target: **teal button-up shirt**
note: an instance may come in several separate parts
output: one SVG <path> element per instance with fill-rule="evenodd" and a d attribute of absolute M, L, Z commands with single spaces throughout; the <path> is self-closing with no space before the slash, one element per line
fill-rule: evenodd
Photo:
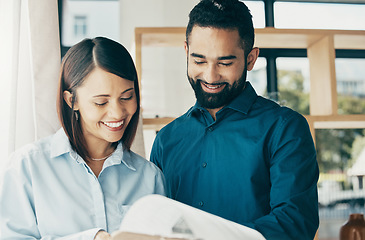
<path fill-rule="evenodd" d="M 257 95 L 250 83 L 247 82 L 244 91 L 235 99 L 217 113 L 215 122 L 209 113 L 197 103 L 186 113 L 161 130 L 156 137 L 151 154 L 151 159 L 164 173 L 172 198 L 192 206 L 241 224 L 251 227 L 259 231 L 268 239 L 313 239 L 319 225 L 318 212 L 317 182 L 319 173 L 315 149 L 308 125 L 304 117 L 296 112 Z"/>
<path fill-rule="evenodd" d="M 59 239 L 79 239 L 92 240 L 101 228 L 111 233 L 119 229 L 120 224 L 130 205 L 143 196 L 155 193 L 165 195 L 164 177 L 159 169 L 152 163 L 132 152 L 123 149 L 122 142 L 118 145 L 116 150 L 104 163 L 103 168 L 98 179 L 82 158 L 73 150 L 62 128 L 56 134 L 32 144 L 26 146 L 12 154 L 0 188 L 0 239 Z"/>

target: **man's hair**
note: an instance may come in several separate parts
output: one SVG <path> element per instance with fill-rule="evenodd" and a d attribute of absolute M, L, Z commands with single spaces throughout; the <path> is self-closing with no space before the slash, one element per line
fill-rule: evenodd
<path fill-rule="evenodd" d="M 252 50 L 254 42 L 254 29 L 252 20 L 252 16 L 250 11 L 244 3 L 238 0 L 201 0 L 191 11 L 189 15 L 189 20 L 186 31 L 186 41 L 189 45 L 189 37 L 194 26 L 216 28 L 220 29 L 237 30 L 242 41 L 242 47 L 244 50 L 246 57 L 251 50 Z"/>

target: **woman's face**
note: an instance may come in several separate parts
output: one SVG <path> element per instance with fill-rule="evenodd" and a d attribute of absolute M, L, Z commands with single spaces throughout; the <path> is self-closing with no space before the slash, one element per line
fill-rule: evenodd
<path fill-rule="evenodd" d="M 81 86 L 77 88 L 74 109 L 79 111 L 80 116 L 79 119 L 85 139 L 89 147 L 103 143 L 111 143 L 119 141 L 122 137 L 130 120 L 136 111 L 137 107 L 137 101 L 134 88 L 134 82 L 105 71 L 99 68 L 96 68 L 88 75 Z M 69 94 L 64 94 L 67 95 L 73 95 Z"/>

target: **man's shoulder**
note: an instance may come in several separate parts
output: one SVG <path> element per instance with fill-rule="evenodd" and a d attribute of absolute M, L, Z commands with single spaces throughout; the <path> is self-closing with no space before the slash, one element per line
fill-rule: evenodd
<path fill-rule="evenodd" d="M 260 111 L 264 113 L 272 115 L 272 117 L 276 116 L 277 117 L 281 117 L 290 118 L 294 117 L 295 118 L 302 118 L 303 116 L 299 113 L 291 108 L 274 101 L 263 97 L 259 97 L 256 102 L 256 103 L 253 108 L 254 111 Z"/>
<path fill-rule="evenodd" d="M 193 108 L 192 106 L 189 110 L 182 115 L 176 118 L 168 124 L 163 127 L 159 132 L 159 134 L 160 134 L 171 131 L 177 128 L 179 128 L 185 125 L 188 125 L 190 121 L 192 121 L 193 120 L 191 115 L 192 115 Z"/>

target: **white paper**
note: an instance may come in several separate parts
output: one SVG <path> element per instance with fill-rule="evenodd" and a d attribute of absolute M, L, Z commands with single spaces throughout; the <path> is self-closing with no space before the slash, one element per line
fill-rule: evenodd
<path fill-rule="evenodd" d="M 207 240 L 223 239 L 238 240 L 266 240 L 258 231 L 211 214 L 162 196 L 160 195 L 149 195 L 138 200 L 130 209 L 126 215 L 120 227 L 120 231 L 125 232 L 129 232 L 149 235 L 154 236 L 161 236 L 169 238 L 177 238 L 192 239 L 196 240 L 200 239 Z"/>

